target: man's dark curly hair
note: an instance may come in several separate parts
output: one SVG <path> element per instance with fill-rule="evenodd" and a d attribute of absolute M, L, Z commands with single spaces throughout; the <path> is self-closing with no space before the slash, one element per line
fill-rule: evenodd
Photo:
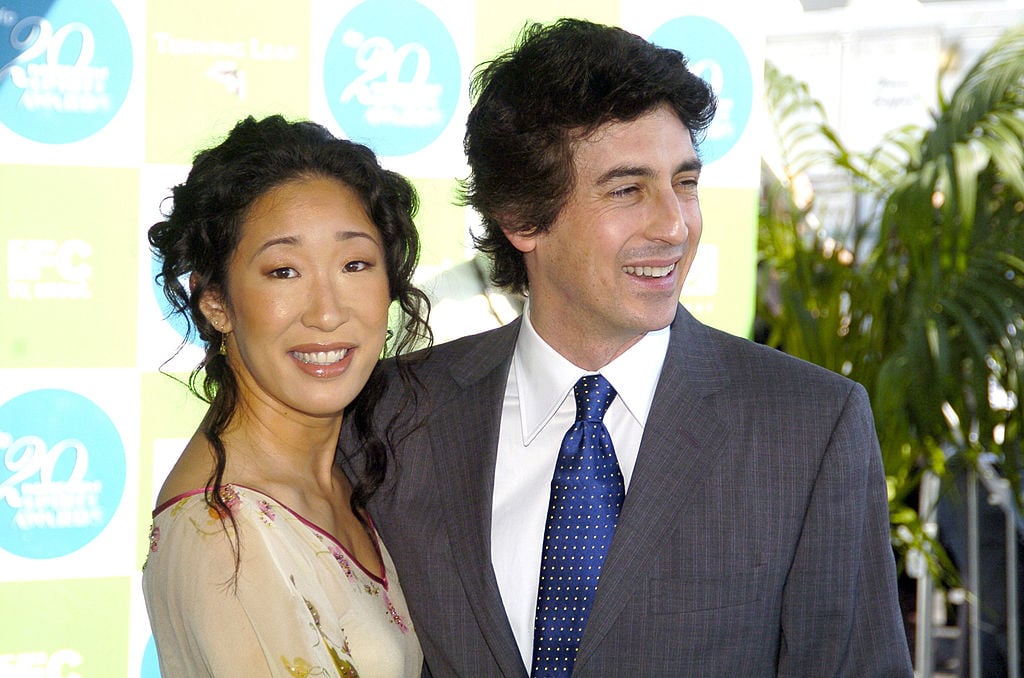
<path fill-rule="evenodd" d="M 502 229 L 526 233 L 546 232 L 566 204 L 575 184 L 573 157 L 574 144 L 608 122 L 634 120 L 664 103 L 671 107 L 697 143 L 714 116 L 717 102 L 709 84 L 688 70 L 685 56 L 677 50 L 660 47 L 622 29 L 575 19 L 562 19 L 550 25 L 527 24 L 513 48 L 479 67 L 472 78 L 471 93 L 476 100 L 468 118 L 464 145 L 471 172 L 461 187 L 461 201 L 479 211 L 484 231 L 474 239 L 477 248 L 492 258 L 492 282 L 514 293 L 526 292 L 527 276 L 523 255 L 510 244 Z"/>

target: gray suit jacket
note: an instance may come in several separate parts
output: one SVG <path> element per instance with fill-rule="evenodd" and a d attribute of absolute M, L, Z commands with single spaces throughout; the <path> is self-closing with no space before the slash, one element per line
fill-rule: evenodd
<path fill-rule="evenodd" d="M 574 676 L 910 676 L 913 672 L 897 600 L 895 562 L 890 544 L 885 482 L 868 398 L 862 387 L 828 371 L 702 325 L 680 306 L 672 326 L 670 344 L 630 485 L 577 658 Z M 398 412 L 395 456 L 387 481 L 369 508 L 395 561 L 430 671 L 435 676 L 527 676 L 505 614 L 490 560 L 490 525 L 493 476 L 503 396 L 519 321 L 502 328 L 435 347 L 416 372 L 424 388 L 414 406 L 396 378 L 376 414 L 382 423 Z M 341 448 L 351 452 L 356 444 L 343 434 Z"/>

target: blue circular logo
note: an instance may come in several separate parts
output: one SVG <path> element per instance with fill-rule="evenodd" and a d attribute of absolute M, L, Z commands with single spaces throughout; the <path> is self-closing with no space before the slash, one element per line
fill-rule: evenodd
<path fill-rule="evenodd" d="M 158 655 L 156 650 L 154 638 L 151 635 L 144 649 L 140 674 L 140 678 L 161 678 L 159 666 Z"/>
<path fill-rule="evenodd" d="M 151 254 L 150 280 L 152 292 L 163 317 L 183 339 L 187 337 L 188 327 L 188 322 L 182 314 L 177 312 L 168 300 L 161 285 L 157 284 L 156 277 L 161 271 L 162 263 L 159 258 Z M 187 291 L 190 276 L 187 272 L 178 279 Z M 204 344 L 195 332 L 189 342 L 200 347 Z"/>
<path fill-rule="evenodd" d="M 395 156 L 410 154 L 423 149 L 438 137 L 450 121 L 458 101 L 461 73 L 456 46 L 446 27 L 433 12 L 413 0 L 383 0 L 359 4 L 339 23 L 327 46 L 324 67 L 325 92 L 333 116 L 348 138 L 369 144 L 379 154 Z"/>
<path fill-rule="evenodd" d="M 120 15 L 109 0 L 93 0 L 87 3 L 59 0 L 51 3 L 28 0 L 13 0 L 0 5 L 0 121 L 14 132 L 30 140 L 51 144 L 75 142 L 94 134 L 108 124 L 123 104 L 131 82 L 133 61 L 129 33 Z"/>
<path fill-rule="evenodd" d="M 689 69 L 709 83 L 719 100 L 716 116 L 700 146 L 700 152 L 703 162 L 709 163 L 722 157 L 730 151 L 744 131 L 749 121 L 753 102 L 753 82 L 750 66 L 741 45 L 730 31 L 719 23 L 707 17 L 686 16 L 667 21 L 649 37 L 653 43 L 682 52 L 686 56 Z"/>
<path fill-rule="evenodd" d="M 46 559 L 67 555 L 90 543 L 109 523 L 123 496 L 126 474 L 125 450 L 119 433 L 105 412 L 86 397 L 64 390 L 36 390 L 19 395 L 0 407 L 0 548 L 25 558 Z"/>

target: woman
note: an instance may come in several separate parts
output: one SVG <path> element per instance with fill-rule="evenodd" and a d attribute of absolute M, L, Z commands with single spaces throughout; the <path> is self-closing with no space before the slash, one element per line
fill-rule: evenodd
<path fill-rule="evenodd" d="M 157 500 L 143 587 L 164 676 L 417 676 L 423 659 L 391 561 L 363 506 L 380 481 L 386 465 L 385 445 L 367 429 L 366 475 L 354 488 L 332 462 L 344 411 L 368 381 L 385 346 L 389 306 L 397 301 L 404 320 L 394 352 L 430 335 L 421 314 L 426 299 L 410 282 L 420 247 L 412 219 L 418 202 L 407 180 L 380 167 L 370 149 L 334 137 L 313 122 L 288 123 L 278 115 L 259 121 L 249 118 L 237 124 L 222 144 L 198 154 L 186 182 L 174 188 L 172 212 L 149 231 L 150 242 L 162 262 L 160 277 L 166 296 L 206 344 L 206 356 L 189 381 L 191 389 L 211 403 L 207 414 L 170 473 Z M 372 402 L 360 403 L 355 421 L 367 421 Z M 188 292 L 178 281 L 188 273 Z"/>

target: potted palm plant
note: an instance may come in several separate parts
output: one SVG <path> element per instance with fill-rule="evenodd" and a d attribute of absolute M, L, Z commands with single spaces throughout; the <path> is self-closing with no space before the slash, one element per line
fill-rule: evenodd
<path fill-rule="evenodd" d="M 1024 26 L 1009 30 L 978 60 L 948 98 L 941 98 L 930 126 L 895 129 L 866 154 L 850 151 L 805 86 L 767 65 L 765 101 L 780 153 L 765 166 L 759 236 L 760 280 L 757 308 L 763 341 L 860 381 L 871 394 L 888 483 L 894 543 L 903 568 L 907 554 L 929 552 L 932 571 L 950 573 L 941 550 L 928 548 L 932 535 L 919 517 L 918 492 L 923 475 L 947 476 L 952 464 L 974 465 L 983 454 L 993 458 L 1016 489 L 1020 489 L 1024 387 Z M 824 176 L 847 185 L 853 208 L 840 215 L 815 208 L 813 178 Z"/>

